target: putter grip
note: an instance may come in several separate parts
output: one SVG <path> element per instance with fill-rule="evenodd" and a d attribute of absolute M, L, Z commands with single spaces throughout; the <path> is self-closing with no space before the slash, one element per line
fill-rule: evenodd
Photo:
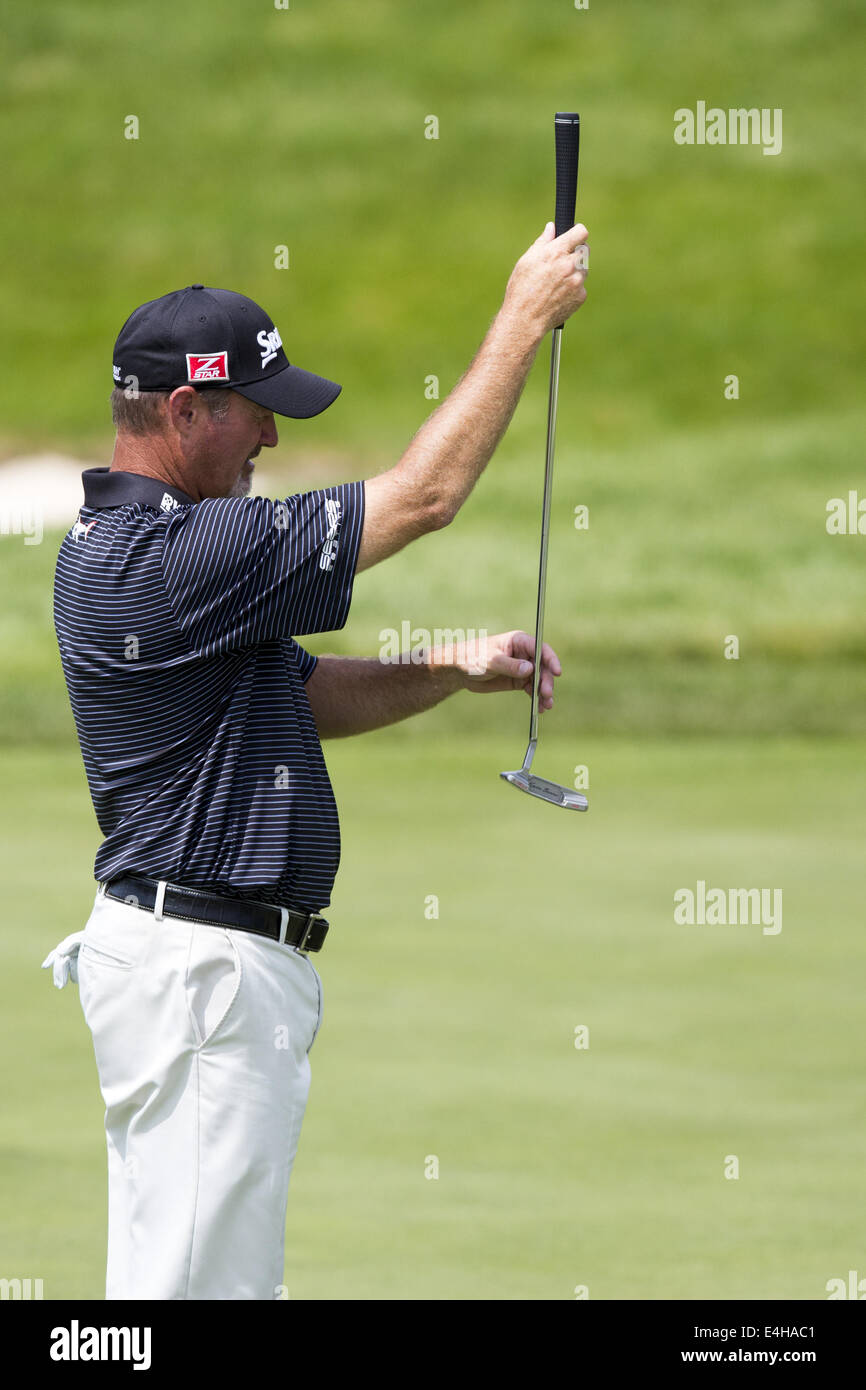
<path fill-rule="evenodd" d="M 556 185 L 555 231 L 557 237 L 575 225 L 575 214 L 578 168 L 580 123 L 578 113 L 558 112 L 555 117 Z"/>

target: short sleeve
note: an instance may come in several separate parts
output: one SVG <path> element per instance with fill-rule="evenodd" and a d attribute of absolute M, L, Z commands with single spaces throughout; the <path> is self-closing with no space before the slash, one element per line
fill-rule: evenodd
<path fill-rule="evenodd" d="M 318 657 L 308 651 L 297 643 L 292 643 L 294 660 L 299 670 L 302 682 L 306 683 L 313 672 L 318 661 Z"/>
<path fill-rule="evenodd" d="M 343 627 L 348 616 L 364 518 L 364 482 L 360 481 L 295 495 L 279 502 L 261 498 L 209 499 L 168 517 L 163 540 L 163 572 L 168 595 L 179 626 L 190 643 L 201 655 L 211 655 L 281 637 L 332 631 Z"/>

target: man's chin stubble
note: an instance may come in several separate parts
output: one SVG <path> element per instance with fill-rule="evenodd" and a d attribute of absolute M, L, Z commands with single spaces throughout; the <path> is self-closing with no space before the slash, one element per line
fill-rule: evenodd
<path fill-rule="evenodd" d="M 242 472 L 238 477 L 232 488 L 228 494 L 229 498 L 242 498 L 247 496 L 250 492 L 252 480 L 252 475 Z"/>

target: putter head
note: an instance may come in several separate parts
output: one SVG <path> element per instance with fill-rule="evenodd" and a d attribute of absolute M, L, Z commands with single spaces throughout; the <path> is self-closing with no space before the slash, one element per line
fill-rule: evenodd
<path fill-rule="evenodd" d="M 588 799 L 579 792 L 562 786 L 523 769 L 510 771 L 503 771 L 499 775 L 512 785 L 529 794 L 561 807 L 582 811 L 588 810 Z"/>

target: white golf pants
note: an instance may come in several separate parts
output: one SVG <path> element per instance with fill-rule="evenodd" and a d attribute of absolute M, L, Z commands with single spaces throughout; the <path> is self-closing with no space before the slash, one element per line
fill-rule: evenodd
<path fill-rule="evenodd" d="M 307 955 L 256 934 L 167 918 L 105 896 L 100 889 L 85 929 L 63 940 L 47 959 L 58 987 L 77 977 L 85 1020 L 91 1031 L 105 1112 L 108 1158 L 108 1220 L 107 1299 L 206 1300 L 272 1300 L 284 1297 L 284 1236 L 288 1188 L 310 1085 L 309 1053 L 322 1020 L 321 978 Z"/>

